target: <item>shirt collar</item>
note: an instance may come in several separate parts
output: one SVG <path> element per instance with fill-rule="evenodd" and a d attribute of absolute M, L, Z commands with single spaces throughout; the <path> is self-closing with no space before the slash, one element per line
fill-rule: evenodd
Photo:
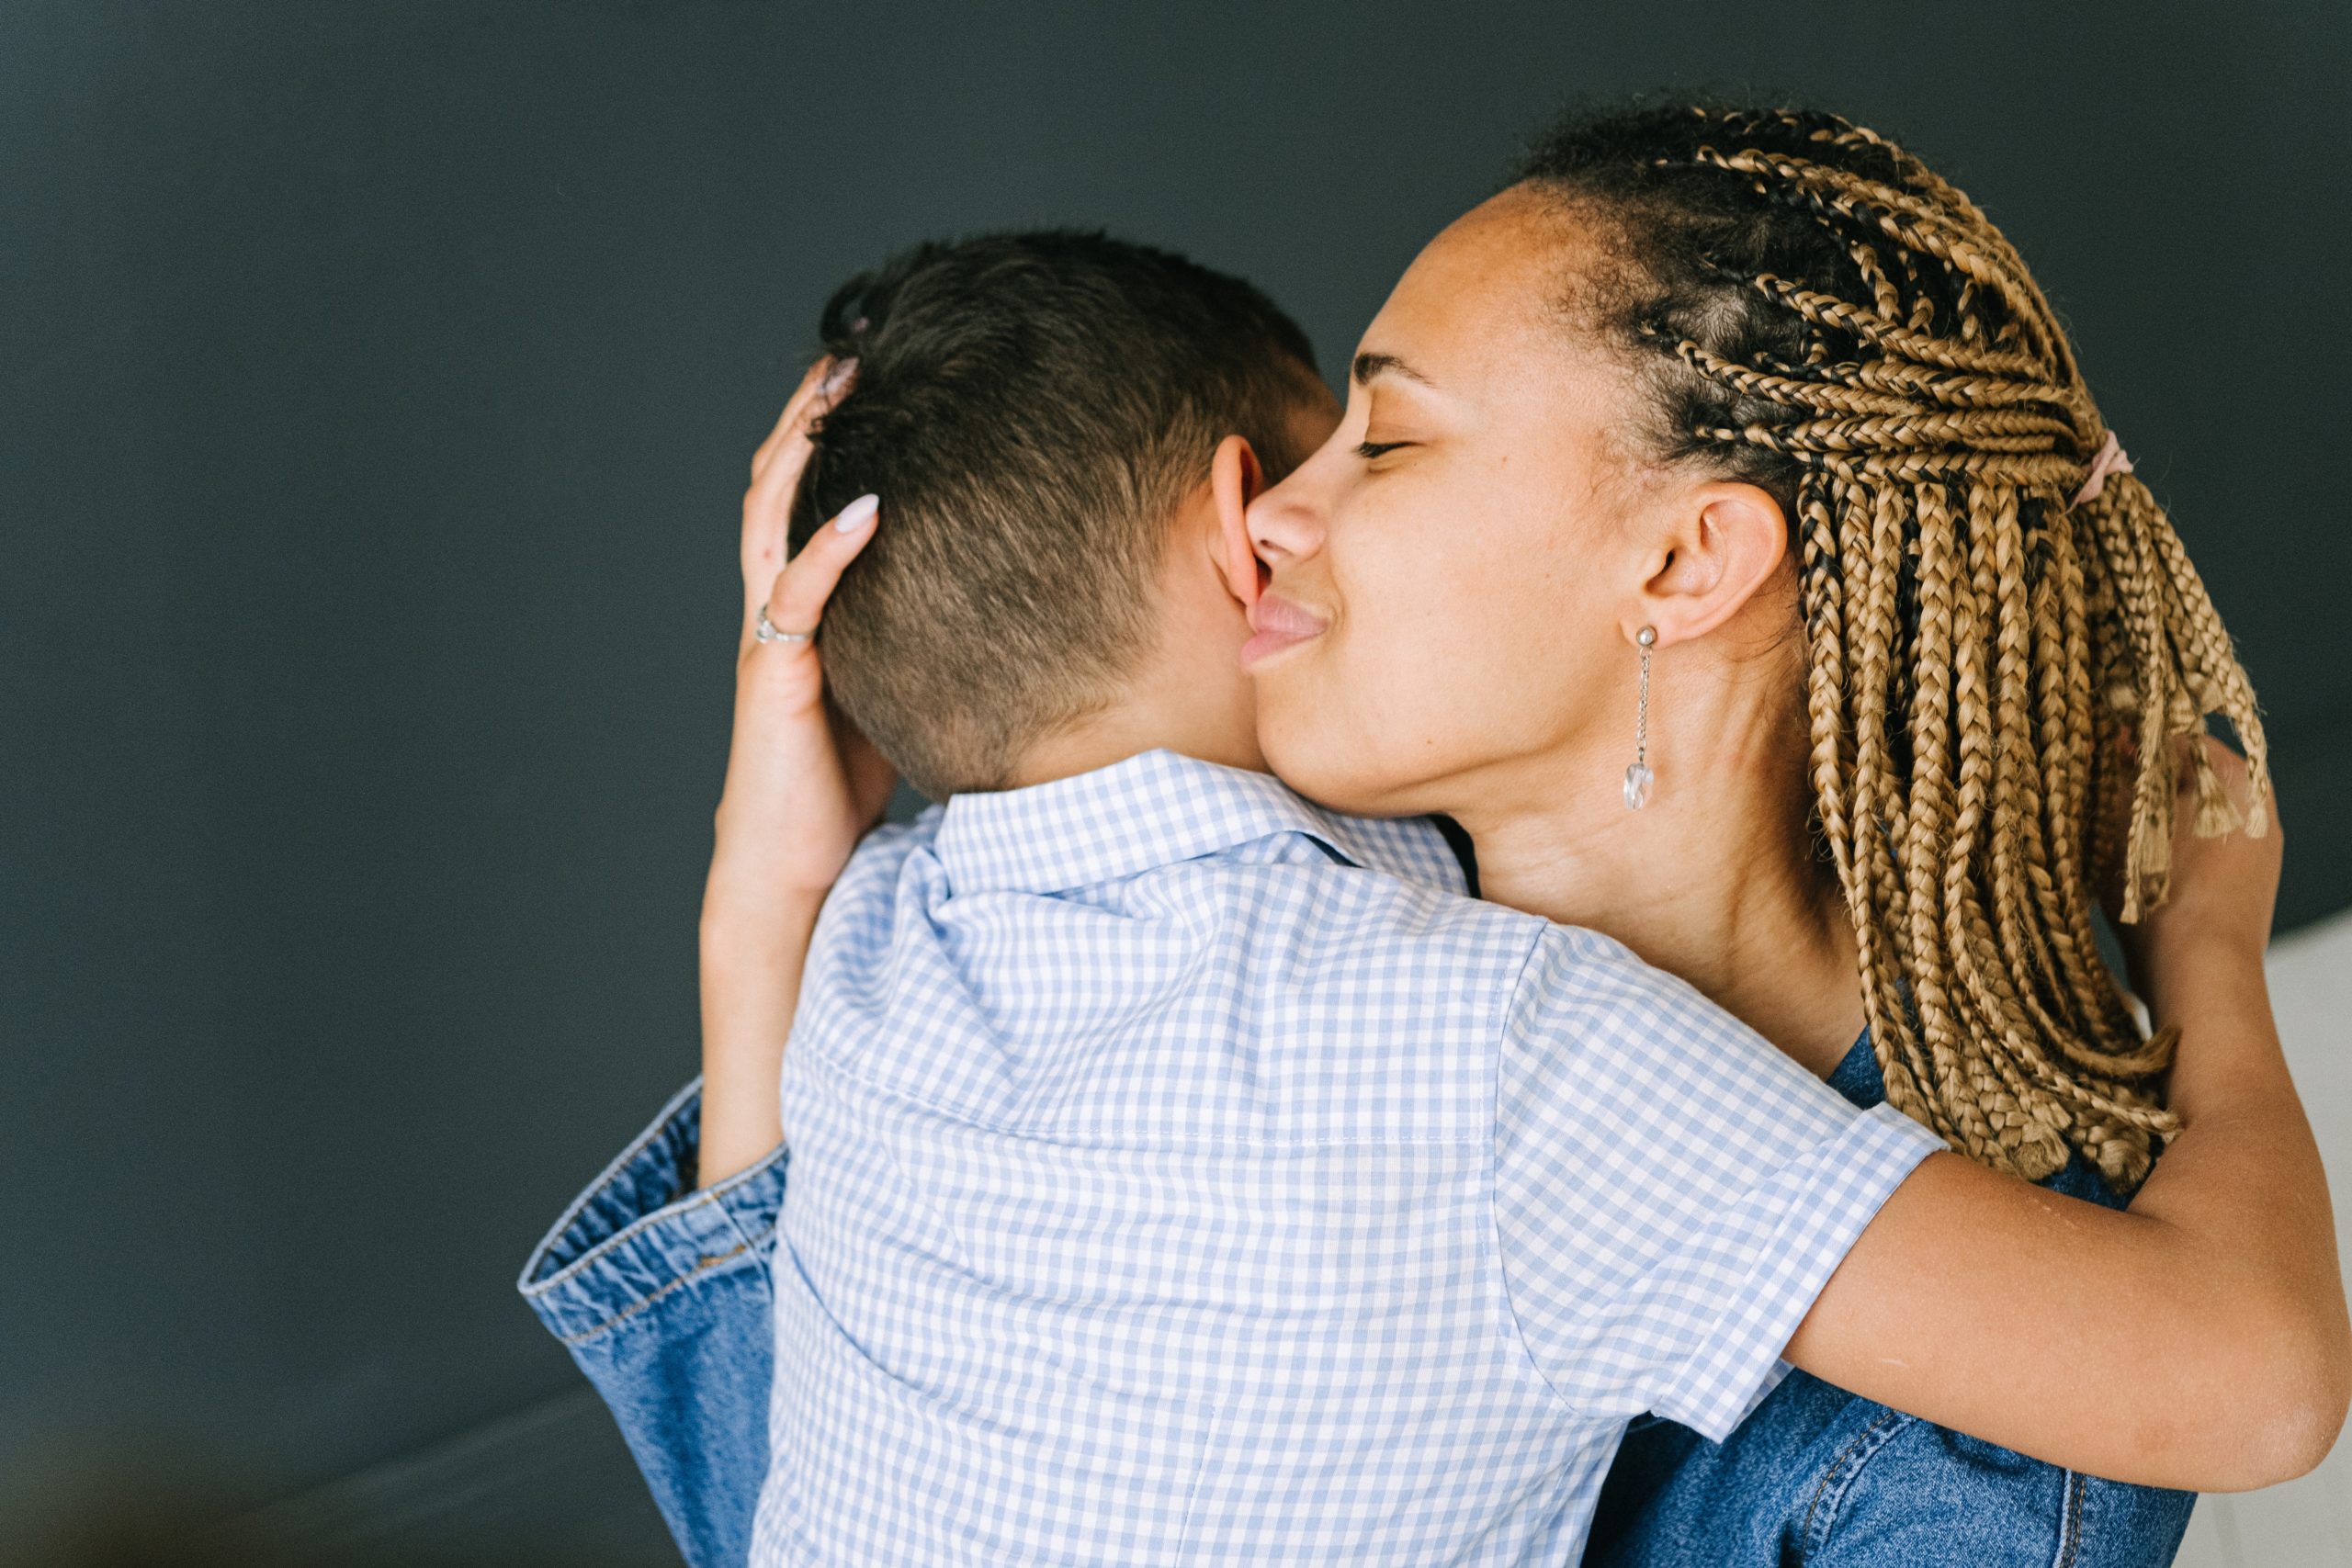
<path fill-rule="evenodd" d="M 956 893 L 999 889 L 1049 893 L 1102 883 L 1289 831 L 1312 837 L 1350 863 L 1458 894 L 1467 889 L 1460 863 L 1441 832 L 1427 818 L 1370 819 L 1328 812 L 1295 794 L 1271 776 L 1155 750 L 1086 773 L 1015 790 L 956 795 L 947 801 L 933 848 Z"/>

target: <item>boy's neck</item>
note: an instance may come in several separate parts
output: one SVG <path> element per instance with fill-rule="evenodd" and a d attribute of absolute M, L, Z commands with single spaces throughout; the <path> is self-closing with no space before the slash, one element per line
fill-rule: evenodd
<path fill-rule="evenodd" d="M 1158 625 L 1155 642 L 1120 682 L 1114 694 L 1043 737 L 1025 752 L 1012 776 L 1014 788 L 1086 773 L 1153 750 L 1164 750 L 1209 762 L 1256 772 L 1269 771 L 1257 739 L 1254 688 L 1239 667 L 1239 652 L 1250 631 L 1244 613 L 1217 576 L 1202 539 L 1214 536 L 1214 514 L 1199 501 L 1178 522 L 1177 539 L 1154 596 Z"/>
<path fill-rule="evenodd" d="M 1112 699 L 1044 737 L 1025 752 L 1012 777 L 1013 787 L 1034 785 L 1091 772 L 1154 750 L 1165 750 L 1202 761 L 1255 772 L 1269 771 L 1257 739 L 1251 691 L 1238 669 L 1238 636 L 1220 660 L 1212 648 L 1185 658 L 1154 658 Z"/>

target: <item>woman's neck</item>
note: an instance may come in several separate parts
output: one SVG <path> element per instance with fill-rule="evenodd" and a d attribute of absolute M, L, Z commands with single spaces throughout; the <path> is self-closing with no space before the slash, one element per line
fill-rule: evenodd
<path fill-rule="evenodd" d="M 1597 930 L 1624 943 L 1645 961 L 1680 976 L 1819 1076 L 1826 1077 L 1850 1048 L 1863 1022 L 1852 932 L 1838 894 L 1812 862 L 1804 797 L 1790 785 L 1804 777 L 1803 753 L 1749 743 L 1758 728 L 1734 724 L 1712 730 L 1713 745 L 1652 746 L 1657 781 L 1646 809 L 1628 810 L 1611 776 L 1583 780 L 1558 758 L 1523 758 L 1518 784 L 1499 779 L 1489 807 L 1454 813 L 1476 846 L 1482 897 L 1560 922 Z"/>

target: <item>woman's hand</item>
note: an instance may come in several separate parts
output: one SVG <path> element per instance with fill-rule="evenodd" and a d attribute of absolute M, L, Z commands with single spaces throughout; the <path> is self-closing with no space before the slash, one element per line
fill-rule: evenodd
<path fill-rule="evenodd" d="M 741 555 L 744 589 L 734 728 L 703 907 L 700 931 L 704 1080 L 698 1179 L 707 1186 L 761 1159 L 780 1141 L 777 1078 L 818 910 L 863 833 L 881 816 L 896 780 L 890 766 L 830 705 L 811 635 L 841 572 L 876 531 L 877 506 L 871 496 L 852 503 L 786 563 L 786 518 L 810 450 L 809 427 L 847 388 L 855 366 L 822 360 L 812 367 L 754 458 L 743 505 Z M 780 638 L 763 642 L 756 633 L 762 608 Z"/>
<path fill-rule="evenodd" d="M 2189 740 L 2176 746 L 2177 787 L 2168 886 L 2165 900 L 2135 924 L 2117 923 L 2134 988 L 2156 1016 L 2174 1011 L 2167 991 L 2201 984 L 2203 972 L 2212 964 L 2259 974 L 2269 938 L 2281 872 L 2283 835 L 2273 806 L 2263 835 L 2252 838 L 2240 828 L 2211 838 L 2198 835 L 2192 826 L 2198 813 L 2197 770 Z M 2198 737 L 2208 769 L 2234 805 L 2250 804 L 2251 778 L 2245 758 L 2215 738 Z"/>
<path fill-rule="evenodd" d="M 779 907 L 822 899 L 863 833 L 878 819 L 896 781 L 890 766 L 828 704 L 817 646 L 809 640 L 759 641 L 754 631 L 763 604 L 772 626 L 786 635 L 812 633 L 842 570 L 872 536 L 876 513 L 873 497 L 854 502 L 786 565 L 786 526 L 792 500 L 811 450 L 808 428 L 846 389 L 855 367 L 821 360 L 812 367 L 754 458 L 743 506 L 741 554 L 745 598 L 740 638 L 734 728 L 723 794 L 715 820 L 716 845 L 704 919 L 757 919 Z"/>

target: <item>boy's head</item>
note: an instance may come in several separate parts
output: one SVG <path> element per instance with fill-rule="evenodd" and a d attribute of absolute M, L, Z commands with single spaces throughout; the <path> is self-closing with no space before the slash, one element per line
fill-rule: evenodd
<path fill-rule="evenodd" d="M 845 284 L 826 306 L 821 331 L 828 353 L 858 361 L 852 389 L 822 420 L 791 517 L 793 547 L 859 494 L 879 494 L 883 523 L 829 602 L 822 632 L 827 681 L 842 709 L 926 795 L 1008 787 L 1036 742 L 1128 699 L 1138 671 L 1164 644 L 1170 597 L 1161 592 L 1175 517 L 1200 498 L 1224 439 L 1238 434 L 1255 457 L 1251 482 L 1271 482 L 1305 457 L 1336 412 L 1303 332 L 1252 286 L 1168 253 L 1083 232 L 1038 231 L 922 245 Z M 1207 681 L 1237 681 L 1229 655 Z"/>

